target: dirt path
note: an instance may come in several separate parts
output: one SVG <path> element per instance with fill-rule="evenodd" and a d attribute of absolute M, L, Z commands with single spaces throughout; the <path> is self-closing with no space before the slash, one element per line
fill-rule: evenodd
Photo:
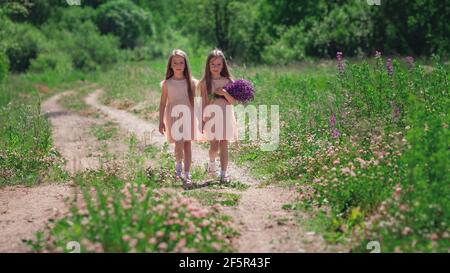
<path fill-rule="evenodd" d="M 58 102 L 62 97 L 70 94 L 74 91 L 68 91 L 66 92 L 57 94 L 45 101 L 42 105 L 43 110 L 49 118 L 52 125 L 52 134 L 55 147 L 67 161 L 66 170 L 72 173 L 83 170 L 90 169 L 94 169 L 99 167 L 99 158 L 100 154 L 98 152 L 100 145 L 96 138 L 86 132 L 91 126 L 99 123 L 93 118 L 81 116 L 71 111 L 62 108 Z"/>
<path fill-rule="evenodd" d="M 297 223 L 294 216 L 291 212 L 282 209 L 282 205 L 295 201 L 296 193 L 285 188 L 269 186 L 260 187 L 259 182 L 255 179 L 245 170 L 230 162 L 229 167 L 229 175 L 233 178 L 251 186 L 246 190 L 237 192 L 242 196 L 237 207 L 223 207 L 223 212 L 232 216 L 241 235 L 233 243 L 238 252 L 313 252 L 336 251 L 336 248 L 330 248 L 321 237 L 311 232 L 305 232 Z M 81 116 L 60 106 L 58 102 L 61 97 L 72 93 L 67 92 L 54 95 L 42 104 L 43 111 L 47 114 L 51 122 L 54 145 L 67 161 L 66 168 L 71 173 L 87 169 L 93 169 L 98 168 L 101 155 L 99 151 L 101 144 L 88 130 L 95 124 L 100 124 L 110 121 L 116 122 L 121 129 L 122 133 L 119 137 L 124 138 L 124 132 L 133 133 L 142 144 L 160 147 L 165 143 L 165 139 L 158 131 L 156 124 L 143 120 L 128 112 L 103 105 L 98 102 L 98 98 L 102 91 L 99 89 L 85 97 L 86 103 L 103 114 L 99 119 Z M 33 237 L 34 233 L 43 228 L 48 218 L 53 216 L 54 212 L 65 209 L 64 198 L 75 195 L 75 188 L 70 185 L 49 184 L 30 188 L 22 187 L 7 187 L 0 189 L 0 225 L 1 229 L 0 240 L 0 252 L 23 252 L 28 250 L 20 239 Z M 193 164 L 203 166 L 208 156 L 208 151 L 199 145 L 193 144 Z M 120 141 L 115 141 L 109 148 L 117 153 L 125 151 L 127 147 Z"/>
<path fill-rule="evenodd" d="M 283 204 L 295 201 L 295 191 L 277 187 L 258 187 L 258 181 L 251 177 L 247 171 L 231 163 L 228 170 L 231 177 L 251 186 L 250 188 L 240 193 L 242 197 L 237 207 L 225 207 L 224 212 L 231 215 L 234 219 L 241 236 L 233 243 L 238 252 L 313 252 L 338 251 L 334 248 L 329 248 L 321 237 L 311 232 L 305 232 L 298 226 L 291 213 L 281 208 Z M 86 103 L 93 107 L 98 109 L 109 118 L 115 121 L 125 130 L 135 133 L 138 139 L 152 145 L 161 146 L 165 141 L 164 137 L 159 133 L 157 125 L 141 119 L 130 113 L 100 104 L 97 99 L 103 90 L 98 89 L 86 97 Z M 208 151 L 199 145 L 193 144 L 193 164 L 202 166 L 208 157 Z"/>
<path fill-rule="evenodd" d="M 49 218 L 59 211 L 66 209 L 68 205 L 63 201 L 68 197 L 72 197 L 76 192 L 76 188 L 69 183 L 63 184 L 52 183 L 33 187 L 11 186 L 0 188 L 0 252 L 26 252 L 30 250 L 22 241 L 22 239 L 34 239 L 34 234 L 43 228 Z M 64 96 L 72 94 L 72 90 L 62 93 L 58 93 L 42 103 L 42 110 L 48 117 L 52 125 L 52 137 L 56 148 L 66 160 L 65 169 L 70 173 L 90 169 L 97 169 L 100 165 L 99 160 L 101 155 L 99 151 L 101 144 L 89 131 L 92 125 L 101 124 L 105 121 L 82 116 L 61 107 L 58 101 Z M 117 154 L 123 153 L 129 148 L 124 144 L 117 142 L 109 148 Z"/>
<path fill-rule="evenodd" d="M 4 187 L 0 189 L 0 252 L 26 252 L 30 250 L 21 240 L 24 239 L 34 239 L 34 233 L 43 228 L 47 222 L 48 218 L 54 217 L 60 211 L 65 209 L 65 198 L 72 196 L 75 189 L 66 184 L 49 184 L 47 185 L 41 185 L 33 187 L 15 186 Z"/>

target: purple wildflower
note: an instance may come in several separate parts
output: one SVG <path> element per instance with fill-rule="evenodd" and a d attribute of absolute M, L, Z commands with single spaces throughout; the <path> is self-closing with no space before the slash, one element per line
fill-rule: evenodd
<path fill-rule="evenodd" d="M 338 129 L 336 127 L 336 115 L 333 113 L 330 118 L 330 124 L 331 134 L 333 138 L 335 138 L 339 137 L 340 133 Z"/>
<path fill-rule="evenodd" d="M 392 101 L 391 103 L 392 113 L 392 117 L 394 121 L 397 121 L 399 119 L 401 111 L 399 107 L 395 102 L 396 101 Z"/>
<path fill-rule="evenodd" d="M 387 72 L 389 77 L 392 78 L 394 71 L 393 73 L 393 68 L 392 61 L 389 57 L 386 62 L 386 64 Z"/>
<path fill-rule="evenodd" d="M 333 128 L 331 131 L 331 134 L 333 138 L 338 138 L 340 134 L 339 130 L 337 128 Z"/>
<path fill-rule="evenodd" d="M 333 128 L 336 126 L 336 115 L 333 113 L 330 118 L 330 127 Z"/>
<path fill-rule="evenodd" d="M 414 62 L 414 58 L 412 56 L 408 56 L 405 58 L 405 62 L 407 63 L 408 70 L 410 70 L 413 68 Z"/>
<path fill-rule="evenodd" d="M 238 79 L 224 86 L 224 89 L 235 99 L 239 102 L 242 103 L 246 103 L 254 99 L 254 88 L 253 83 L 249 81 L 244 79 Z"/>
<path fill-rule="evenodd" d="M 336 58 L 338 63 L 338 68 L 340 73 L 344 73 L 345 69 L 344 68 L 343 57 L 343 53 L 341 52 L 337 52 Z"/>

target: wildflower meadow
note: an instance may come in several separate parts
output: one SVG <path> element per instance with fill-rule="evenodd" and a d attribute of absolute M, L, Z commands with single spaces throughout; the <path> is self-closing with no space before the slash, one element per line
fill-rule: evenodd
<path fill-rule="evenodd" d="M 23 1 L 7 0 L 0 3 L 0 252 L 66 253 L 115 252 L 126 253 L 192 253 L 353 252 L 370 253 L 377 244 L 377 252 L 425 253 L 448 253 L 450 249 L 450 132 L 450 69 L 449 10 L 443 1 L 381 1 L 381 5 L 369 5 L 367 1 L 176 0 L 172 1 L 107 0 L 103 1 Z M 235 105 L 246 109 L 256 117 L 276 117 L 257 122 L 246 116 L 242 119 L 245 130 L 236 141 L 212 143 L 199 139 L 183 145 L 184 158 L 193 158 L 181 173 L 192 180 L 189 188 L 184 188 L 174 146 L 158 131 L 163 83 L 171 68 L 167 58 L 174 48 L 186 51 L 185 63 L 196 85 L 192 91 L 195 97 L 201 97 L 200 83 L 211 64 L 206 63 L 208 52 L 216 48 L 223 50 L 231 77 L 222 89 L 235 99 Z M 275 145 L 265 149 L 264 129 L 277 128 Z M 210 160 L 214 144 L 218 152 L 215 161 Z M 218 175 L 208 169 L 213 161 Z M 211 101 L 225 98 L 211 95 Z M 222 80 L 228 76 L 221 72 Z"/>

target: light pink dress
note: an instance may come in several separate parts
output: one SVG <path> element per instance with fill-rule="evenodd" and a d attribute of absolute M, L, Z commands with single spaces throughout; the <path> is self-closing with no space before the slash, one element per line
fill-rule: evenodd
<path fill-rule="evenodd" d="M 174 143 L 177 141 L 190 141 L 195 139 L 195 131 L 197 122 L 194 117 L 194 110 L 189 100 L 188 91 L 188 87 L 187 83 L 185 79 L 181 80 L 175 80 L 172 78 L 165 80 L 168 92 L 167 97 L 167 101 L 164 114 L 165 134 L 166 138 L 169 143 Z M 182 122 L 182 117 L 185 113 L 180 113 L 174 117 L 170 116 L 174 107 L 181 105 L 187 107 L 190 118 L 190 123 L 191 127 L 189 131 Z M 174 129 L 180 132 L 181 138 L 177 138 L 175 135 Z M 179 127 L 176 123 L 174 128 L 171 127 L 178 121 Z M 184 108 L 177 108 L 182 110 Z M 195 92 L 195 88 L 193 91 Z"/>
<path fill-rule="evenodd" d="M 209 127 L 205 125 L 204 136 L 208 140 L 227 140 L 231 142 L 237 141 L 238 135 L 237 124 L 235 116 L 234 111 L 233 105 L 228 102 L 224 97 L 219 98 L 215 98 L 205 107 L 204 112 L 208 113 L 208 107 L 211 105 L 217 105 L 222 113 L 222 117 L 216 125 L 212 127 Z M 213 79 L 211 92 L 214 94 L 216 89 L 224 87 L 230 80 L 226 78 L 219 79 Z M 208 123 L 208 120 L 213 119 L 215 114 L 211 114 L 209 115 L 205 115 L 204 121 Z M 217 126 L 222 127 L 222 134 L 220 134 L 220 131 L 215 131 L 218 130 Z"/>

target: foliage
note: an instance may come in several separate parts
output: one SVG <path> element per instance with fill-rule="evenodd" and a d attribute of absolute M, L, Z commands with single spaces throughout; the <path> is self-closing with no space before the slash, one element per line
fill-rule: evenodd
<path fill-rule="evenodd" d="M 110 1 L 102 5 L 98 8 L 96 22 L 98 27 L 102 34 L 106 34 L 111 33 L 120 38 L 122 48 L 133 48 L 142 42 L 142 36 L 152 34 L 151 23 L 151 17 L 149 11 L 144 10 L 130 1 L 122 0 L 118 0 L 116 1 Z"/>

